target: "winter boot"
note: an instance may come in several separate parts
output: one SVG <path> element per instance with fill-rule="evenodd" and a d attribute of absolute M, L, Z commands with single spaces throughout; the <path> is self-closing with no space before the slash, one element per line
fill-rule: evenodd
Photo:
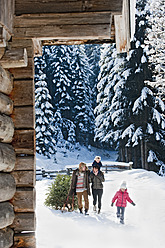
<path fill-rule="evenodd" d="M 90 215 L 86 212 L 88 212 L 88 209 L 85 209 L 85 215 Z"/>
<path fill-rule="evenodd" d="M 96 205 L 93 206 L 93 211 L 97 212 L 96 211 Z"/>
<path fill-rule="evenodd" d="M 124 220 L 122 219 L 120 219 L 120 223 L 123 224 L 124 224 Z"/>
<path fill-rule="evenodd" d="M 98 212 L 99 215 L 101 210 L 101 209 L 99 207 Z"/>
<path fill-rule="evenodd" d="M 81 215 L 82 213 L 83 215 L 82 209 L 79 209 Z"/>

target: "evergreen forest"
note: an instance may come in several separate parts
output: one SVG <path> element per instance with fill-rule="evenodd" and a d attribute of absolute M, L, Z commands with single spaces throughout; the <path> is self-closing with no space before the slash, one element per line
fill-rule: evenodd
<path fill-rule="evenodd" d="M 44 46 L 42 57 L 34 57 L 35 69 L 35 97 L 36 119 L 36 145 L 37 153 L 41 154 L 49 158 L 53 156 L 56 162 L 56 152 L 58 148 L 65 154 L 66 149 L 73 151 L 81 145 L 89 147 L 92 146 L 109 149 L 114 149 L 118 151 L 118 161 L 133 161 L 133 168 L 141 168 L 157 172 L 161 175 L 165 175 L 165 73 L 165 36 L 164 32 L 165 20 L 164 13 L 165 11 L 164 0 L 153 1 L 149 0 L 136 0 L 135 32 L 129 53 L 118 54 L 116 49 L 115 44 L 106 44 L 98 45 L 94 44 L 82 45 L 72 45 Z"/>

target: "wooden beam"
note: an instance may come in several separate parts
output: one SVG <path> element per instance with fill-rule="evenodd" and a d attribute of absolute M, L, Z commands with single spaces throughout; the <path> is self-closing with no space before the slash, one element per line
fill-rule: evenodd
<path fill-rule="evenodd" d="M 33 13 L 34 14 L 39 13 L 37 14 L 46 13 L 61 13 L 74 12 L 91 11 L 89 12 L 98 11 L 110 11 L 114 13 L 118 13 L 121 14 L 122 8 L 122 0 L 117 0 L 119 1 L 113 0 L 75 0 L 62 0 L 64 1 L 56 0 L 48 0 L 44 1 L 40 0 L 28 0 L 24 1 L 20 0 L 16 0 L 15 7 L 15 13 L 16 15 L 29 14 Z"/>
<path fill-rule="evenodd" d="M 15 79 L 33 79 L 34 75 L 33 77 L 34 73 L 34 62 L 32 58 L 28 58 L 28 65 L 27 67 L 17 68 L 12 68 L 8 70 L 11 72 Z"/>
<path fill-rule="evenodd" d="M 14 211 L 17 212 L 34 212 L 35 210 L 35 205 L 36 193 L 34 188 L 17 188 L 16 192 L 14 196 L 10 202 L 12 203 L 14 207 Z"/>
<path fill-rule="evenodd" d="M 0 202 L 2 202 L 10 200 L 14 195 L 16 191 L 16 186 L 14 178 L 11 174 L 5 173 L 0 173 L 0 190 L 1 188 L 0 193 Z"/>
<path fill-rule="evenodd" d="M 0 143 L 0 171 L 5 172 L 10 172 L 14 169 L 16 161 L 16 157 L 15 152 L 12 146 L 7 144 Z"/>
<path fill-rule="evenodd" d="M 4 68 L 15 68 L 26 67 L 27 65 L 27 52 L 25 48 L 21 49 L 17 49 L 7 50 L 6 51 L 4 55 L 1 59 L 0 63 L 3 67 Z"/>
<path fill-rule="evenodd" d="M 7 248 L 12 246 L 13 244 L 13 237 L 14 233 L 12 229 L 10 228 L 3 228 L 5 229 L 1 229 L 0 232 L 0 241 L 2 245 L 3 248 Z"/>
<path fill-rule="evenodd" d="M 35 110 L 34 106 L 27 106 L 25 107 L 15 107 L 13 112 L 11 116 L 14 123 L 15 128 L 18 129 L 34 129 L 35 127 Z"/>
<path fill-rule="evenodd" d="M 35 175 L 34 171 L 14 171 L 10 174 L 12 174 L 15 180 L 17 188 L 18 187 L 34 187 L 35 185 Z"/>
<path fill-rule="evenodd" d="M 13 139 L 12 144 L 15 150 L 16 154 L 27 154 L 34 155 L 35 153 L 35 130 L 15 130 Z"/>
<path fill-rule="evenodd" d="M 16 233 L 14 237 L 14 243 L 13 248 L 36 248 L 36 242 L 35 233 L 33 232 L 29 232 L 31 233 Z"/>
<path fill-rule="evenodd" d="M 34 50 L 33 54 L 34 52 L 34 57 L 38 57 L 42 56 L 42 41 L 38 39 L 33 38 L 32 41 L 33 39 L 33 52 Z"/>
<path fill-rule="evenodd" d="M 12 33 L 13 23 L 14 6 L 15 1 L 11 0 L 1 0 L 0 3 L 0 24 L 3 25 L 8 32 Z"/>
<path fill-rule="evenodd" d="M 75 13 L 41 14 L 32 14 L 15 17 L 14 26 L 14 33 L 15 37 L 21 38 L 38 38 L 43 40 L 45 39 L 54 39 L 54 37 L 60 39 L 86 39 L 106 39 L 110 38 L 111 22 L 111 12 L 90 12 L 88 13 L 84 12 L 82 13 Z"/>
<path fill-rule="evenodd" d="M 3 114 L 10 115 L 13 111 L 13 102 L 9 97 L 2 93 L 0 93 L 0 113 Z"/>
<path fill-rule="evenodd" d="M 13 88 L 13 79 L 9 71 L 8 71 L 4 69 L 0 66 L 0 92 L 4 93 L 8 95 L 10 94 Z"/>
<path fill-rule="evenodd" d="M 36 160 L 35 156 L 17 156 L 16 159 L 15 167 L 15 171 L 21 170 L 21 171 L 25 170 L 26 171 L 28 170 L 35 171 L 36 167 Z"/>
<path fill-rule="evenodd" d="M 4 115 L 0 115 L 0 140 L 1 142 L 10 143 L 12 140 L 14 133 L 14 125 L 12 119 L 8 116 Z"/>
<path fill-rule="evenodd" d="M 9 227 L 13 228 L 15 232 L 30 231 L 35 231 L 36 224 L 35 213 L 17 213 L 16 212 L 15 217 L 13 224 Z"/>
<path fill-rule="evenodd" d="M 123 6 L 122 15 L 116 15 L 114 16 L 115 24 L 115 30 L 116 44 L 117 52 L 119 53 L 128 52 L 130 48 L 130 11 L 129 0 L 123 0 Z"/>
<path fill-rule="evenodd" d="M 1 202 L 0 205 L 0 229 L 4 228 L 12 224 L 15 217 L 13 207 L 11 203 L 7 202 Z M 0 247 L 2 247 L 1 244 L 1 240 L 0 243 Z"/>
<path fill-rule="evenodd" d="M 14 87 L 12 92 L 10 96 L 14 103 L 14 106 L 34 106 L 35 102 L 34 89 L 34 81 L 32 80 L 23 80 L 19 81 L 15 80 L 14 83 Z"/>

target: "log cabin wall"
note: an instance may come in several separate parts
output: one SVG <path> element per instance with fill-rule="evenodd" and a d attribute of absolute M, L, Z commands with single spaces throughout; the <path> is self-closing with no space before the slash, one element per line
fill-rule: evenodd
<path fill-rule="evenodd" d="M 127 4 L 128 0 L 45 0 L 0 0 L 0 190 L 0 248 L 19 247 L 36 247 L 35 233 L 35 227 L 36 223 L 35 216 L 35 136 L 34 83 L 34 71 L 33 56 L 41 53 L 42 44 L 76 44 L 104 42 L 115 42 L 115 30 L 114 15 L 122 15 L 123 1 Z M 118 32 L 122 29 L 119 25 Z"/>

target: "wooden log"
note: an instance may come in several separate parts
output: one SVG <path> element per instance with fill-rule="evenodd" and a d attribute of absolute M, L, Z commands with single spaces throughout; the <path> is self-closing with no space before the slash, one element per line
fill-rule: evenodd
<path fill-rule="evenodd" d="M 2 57 L 0 62 L 4 69 L 5 68 L 18 68 L 27 67 L 27 63 L 28 61 L 27 56 L 27 52 L 25 48 L 19 48 L 21 49 L 16 49 L 6 50 L 6 51 L 3 57 Z"/>
<path fill-rule="evenodd" d="M 16 161 L 16 157 L 15 152 L 12 146 L 7 144 L 0 143 L 0 171 L 5 172 L 10 172 L 14 169 Z"/>
<path fill-rule="evenodd" d="M 6 29 L 11 33 L 12 33 L 12 29 L 13 25 L 12 26 L 13 21 L 14 7 L 14 1 L 12 0 L 1 0 L 0 3 L 0 24 L 2 24 L 5 28 Z"/>
<path fill-rule="evenodd" d="M 36 193 L 34 188 L 17 188 L 16 192 L 14 196 L 10 202 L 12 203 L 14 207 L 14 211 L 17 212 L 33 212 L 35 211 L 36 199 Z"/>
<path fill-rule="evenodd" d="M 0 247 L 4 248 L 8 248 L 12 246 L 13 244 L 13 239 L 14 233 L 12 229 L 10 228 L 3 228 L 5 229 L 1 229 L 0 232 Z"/>
<path fill-rule="evenodd" d="M 12 225 L 9 227 L 13 228 L 15 232 L 30 231 L 35 231 L 36 225 L 36 220 L 35 213 L 16 213 L 15 216 L 15 218 Z"/>
<path fill-rule="evenodd" d="M 18 129 L 34 129 L 35 127 L 35 111 L 34 106 L 29 106 L 27 107 L 15 107 L 13 112 L 11 116 L 14 123 L 15 128 Z"/>
<path fill-rule="evenodd" d="M 8 202 L 1 202 L 0 205 L 0 229 L 4 228 L 12 224 L 14 220 L 15 216 L 12 204 Z M 0 244 L 1 246 L 1 242 Z"/>
<path fill-rule="evenodd" d="M 34 187 L 35 185 L 35 175 L 34 171 L 14 171 L 10 174 L 12 174 L 15 180 L 17 188 L 18 187 Z"/>
<path fill-rule="evenodd" d="M 0 202 L 2 202 L 10 200 L 14 195 L 16 191 L 16 184 L 14 178 L 11 174 L 5 173 L 0 173 L 0 190 L 1 188 L 0 193 Z"/>
<path fill-rule="evenodd" d="M 63 13 L 68 12 L 72 12 L 91 11 L 89 12 L 96 11 L 108 11 L 108 10 L 114 13 L 118 13 L 121 14 L 122 8 L 122 0 L 117 0 L 119 1 L 113 0 L 85 0 L 87 1 L 81 0 L 63 0 L 65 1 L 57 0 L 48 0 L 44 1 L 40 0 L 28 0 L 24 1 L 20 0 L 17 0 L 15 6 L 15 14 L 18 15 L 34 13 L 58 13 L 62 12 Z"/>
<path fill-rule="evenodd" d="M 13 88 L 13 78 L 12 78 L 10 73 L 8 73 L 10 72 L 4 69 L 0 66 L 0 92 L 4 93 L 8 95 L 10 94 Z"/>
<path fill-rule="evenodd" d="M 12 68 L 8 70 L 11 72 L 15 79 L 33 79 L 34 71 L 34 60 L 33 62 L 32 58 L 28 58 L 28 65 L 27 67 L 17 68 Z"/>
<path fill-rule="evenodd" d="M 15 150 L 16 154 L 27 154 L 34 155 L 35 153 L 35 130 L 15 130 L 13 139 L 12 144 Z"/>
<path fill-rule="evenodd" d="M 2 93 L 0 93 L 0 113 L 3 114 L 10 115 L 13 111 L 13 101 L 7 96 Z"/>
<path fill-rule="evenodd" d="M 29 58 L 33 58 L 34 54 L 33 53 L 33 44 L 32 39 L 20 39 L 13 37 L 12 36 L 12 41 L 8 43 L 8 47 L 11 49 L 15 49 L 26 48 L 27 52 L 28 59 Z"/>
<path fill-rule="evenodd" d="M 62 38 L 69 39 L 67 38 L 86 39 L 97 39 L 99 36 L 99 39 L 106 39 L 110 38 L 111 20 L 111 12 L 92 12 L 88 13 L 84 12 L 82 13 L 73 13 L 51 14 L 46 14 L 32 15 L 22 16 L 16 17 L 14 27 L 14 35 L 19 38 L 23 37 L 30 38 L 36 38 L 45 39 L 45 37 L 50 39 L 57 38 Z"/>
<path fill-rule="evenodd" d="M 12 140 L 14 133 L 14 126 L 13 122 L 11 118 L 5 115 L 0 115 L 0 141 L 3 142 L 10 143 Z"/>
<path fill-rule="evenodd" d="M 25 171 L 28 170 L 34 171 L 36 168 L 36 160 L 35 156 L 17 156 L 16 159 L 15 167 L 15 171 L 19 170 L 23 171 L 24 169 Z"/>
<path fill-rule="evenodd" d="M 2 58 L 5 52 L 5 48 L 4 47 L 0 47 L 0 60 Z"/>
<path fill-rule="evenodd" d="M 20 81 L 14 80 L 14 87 L 12 92 L 10 96 L 14 103 L 14 106 L 34 106 L 35 102 L 34 89 L 34 81 L 32 80 L 22 80 Z"/>
<path fill-rule="evenodd" d="M 29 232 L 31 233 L 18 233 L 17 235 L 17 232 L 14 236 L 14 246 L 13 244 L 12 248 L 36 248 L 36 242 L 35 233 L 33 232 Z"/>

